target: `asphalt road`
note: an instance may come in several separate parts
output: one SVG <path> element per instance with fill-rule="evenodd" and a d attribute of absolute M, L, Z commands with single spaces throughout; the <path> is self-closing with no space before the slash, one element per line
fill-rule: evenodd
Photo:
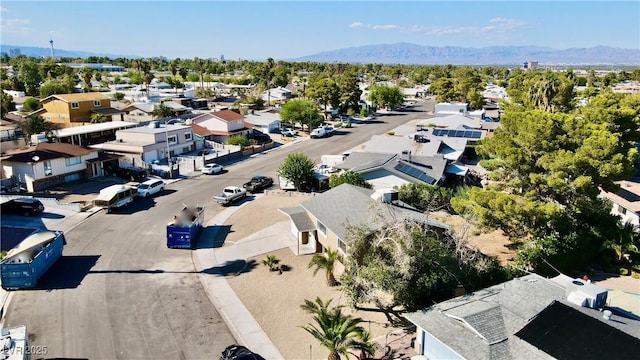
<path fill-rule="evenodd" d="M 274 176 L 286 153 L 302 151 L 318 163 L 322 154 L 339 154 L 367 141 L 371 135 L 384 133 L 410 120 L 428 116 L 417 107 L 405 112 L 388 114 L 375 123 L 357 125 L 353 128 L 340 130 L 332 138 L 308 139 L 226 166 L 225 173 L 218 175 L 202 175 L 168 185 L 166 190 L 155 197 L 137 200 L 127 208 L 110 214 L 102 212 L 90 217 L 66 234 L 68 244 L 64 250 L 64 257 L 41 279 L 40 289 L 15 292 L 6 316 L 6 326 L 26 324 L 31 336 L 31 345 L 48 347 L 44 358 L 99 359 L 194 359 L 217 358 L 224 347 L 236 342 L 221 317 L 207 296 L 195 270 L 191 251 L 166 248 L 165 225 L 184 204 L 206 206 L 205 223 L 223 208 L 212 200 L 213 195 L 227 185 L 240 185 L 256 174 Z"/>

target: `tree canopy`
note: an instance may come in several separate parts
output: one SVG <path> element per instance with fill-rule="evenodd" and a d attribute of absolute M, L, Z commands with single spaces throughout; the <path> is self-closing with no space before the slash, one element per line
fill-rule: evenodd
<path fill-rule="evenodd" d="M 370 88 L 369 96 L 369 100 L 373 103 L 374 106 L 379 107 L 392 109 L 397 107 L 401 105 L 404 101 L 404 97 L 399 87 L 391 87 L 383 85 L 375 85 Z"/>
<path fill-rule="evenodd" d="M 301 124 L 303 130 L 305 125 L 310 129 L 316 126 L 322 122 L 322 116 L 318 114 L 316 105 L 309 101 L 298 99 L 293 99 L 282 105 L 280 116 L 283 122 L 293 125 Z"/>
<path fill-rule="evenodd" d="M 291 153 L 286 156 L 284 161 L 277 170 L 278 175 L 292 182 L 294 185 L 297 191 L 301 191 L 303 183 L 310 181 L 313 177 L 313 168 L 315 165 L 309 157 L 303 153 Z"/>
<path fill-rule="evenodd" d="M 329 187 L 334 188 L 345 183 L 369 189 L 373 187 L 363 178 L 361 174 L 350 170 L 337 174 L 331 174 L 329 181 Z"/>

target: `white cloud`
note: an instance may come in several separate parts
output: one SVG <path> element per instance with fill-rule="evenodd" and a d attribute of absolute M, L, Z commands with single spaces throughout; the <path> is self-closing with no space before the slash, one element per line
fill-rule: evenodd
<path fill-rule="evenodd" d="M 18 33 L 22 34 L 31 32 L 30 21 L 29 19 L 12 19 L 0 18 L 0 30 L 4 33 L 14 33 L 14 34 Z"/>
<path fill-rule="evenodd" d="M 527 23 L 519 20 L 497 17 L 489 20 L 487 25 L 481 26 L 434 26 L 428 27 L 416 25 L 403 26 L 392 24 L 383 25 L 371 24 L 367 24 L 360 22 L 354 22 L 348 26 L 351 28 L 362 28 L 374 30 L 395 31 L 409 33 L 423 33 L 429 35 L 455 35 L 466 34 L 471 35 L 506 32 L 507 31 L 513 31 L 523 27 L 527 26 Z"/>

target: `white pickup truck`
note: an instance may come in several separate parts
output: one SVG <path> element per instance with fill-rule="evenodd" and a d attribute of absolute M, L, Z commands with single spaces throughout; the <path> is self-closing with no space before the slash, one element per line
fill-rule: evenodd
<path fill-rule="evenodd" d="M 224 188 L 222 192 L 214 196 L 214 200 L 218 203 L 224 205 L 229 205 L 238 200 L 246 197 L 247 192 L 245 189 L 235 186 L 229 186 Z"/>

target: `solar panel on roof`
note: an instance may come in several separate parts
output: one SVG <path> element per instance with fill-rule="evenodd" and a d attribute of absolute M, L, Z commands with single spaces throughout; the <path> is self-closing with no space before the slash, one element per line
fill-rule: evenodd
<path fill-rule="evenodd" d="M 474 132 L 472 131 L 465 131 L 464 133 L 464 137 L 472 137 L 472 136 Z"/>
<path fill-rule="evenodd" d="M 436 180 L 419 169 L 409 165 L 398 163 L 393 168 L 397 170 L 410 176 L 429 184 L 434 184 Z"/>
<path fill-rule="evenodd" d="M 442 130 L 440 129 L 434 129 L 433 131 L 433 135 L 436 136 L 441 136 Z"/>
<path fill-rule="evenodd" d="M 465 135 L 465 131 L 459 130 L 457 131 L 455 131 L 455 135 L 453 136 L 458 137 L 464 137 Z"/>
<path fill-rule="evenodd" d="M 472 133 L 471 138 L 476 139 L 480 139 L 482 133 L 478 131 L 474 132 L 473 131 L 473 135 Z"/>

